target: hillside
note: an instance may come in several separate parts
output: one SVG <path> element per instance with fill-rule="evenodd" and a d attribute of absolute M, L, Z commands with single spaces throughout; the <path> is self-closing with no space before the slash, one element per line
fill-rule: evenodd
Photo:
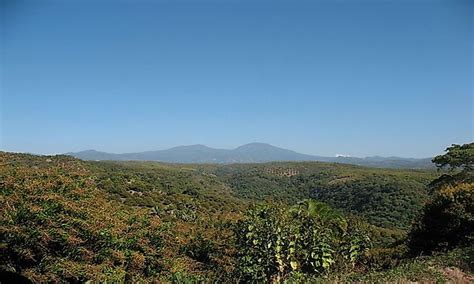
<path fill-rule="evenodd" d="M 323 201 L 348 213 L 362 216 L 375 225 L 384 227 L 405 229 L 410 226 L 411 221 L 428 198 L 426 187 L 436 175 L 436 171 L 381 169 L 377 169 L 332 163 L 310 162 L 275 162 L 262 164 L 243 164 L 214 166 L 198 166 L 201 170 L 215 174 L 222 182 L 230 186 L 239 197 L 251 200 L 273 200 L 290 204 L 306 198 L 312 198 Z"/>
<path fill-rule="evenodd" d="M 174 271 L 183 265 L 202 274 L 207 271 L 199 262 L 187 257 L 183 250 L 187 243 L 198 235 L 214 240 L 213 245 L 219 248 L 225 258 L 228 250 L 224 244 L 225 238 L 221 237 L 220 224 L 233 220 L 246 208 L 246 203 L 234 198 L 228 188 L 210 176 L 194 174 L 194 170 L 162 165 L 149 169 L 132 165 L 128 167 L 105 163 L 89 163 L 66 156 L 36 156 L 0 152 L 0 207 L 4 210 L 0 210 L 0 272 L 5 270 L 23 275 L 35 282 L 80 281 L 91 279 L 103 282 L 165 280 L 172 276 Z M 222 265 L 231 265 L 224 258 Z"/>
<path fill-rule="evenodd" d="M 212 148 L 202 145 L 180 146 L 165 150 L 141 152 L 135 153 L 115 154 L 90 150 L 66 154 L 85 160 L 90 160 L 97 161 L 101 160 L 132 161 L 157 161 L 173 163 L 205 163 L 220 164 L 243 163 L 258 163 L 276 161 L 312 161 L 333 162 L 373 167 L 388 168 L 402 168 L 425 169 L 434 167 L 430 159 L 417 159 L 394 157 L 370 157 L 362 158 L 337 156 L 339 157 L 330 157 L 316 156 L 298 153 L 294 151 L 281 148 L 269 144 L 261 143 L 251 143 L 232 149 L 218 149 Z"/>
<path fill-rule="evenodd" d="M 5 271 L 15 276 L 22 275 L 35 282 L 77 281 L 82 282 L 89 280 L 115 282 L 159 281 L 164 283 L 211 281 L 235 283 L 236 279 L 259 279 L 270 272 L 258 271 L 255 263 L 246 263 L 244 259 L 257 259 L 276 252 L 269 250 L 258 250 L 260 242 L 279 243 L 273 236 L 291 236 L 294 229 L 303 232 L 308 224 L 332 238 L 322 243 L 306 243 L 301 252 L 329 245 L 330 256 L 312 277 L 348 277 L 373 280 L 349 273 L 354 265 L 361 271 L 373 271 L 372 277 L 388 277 L 385 279 L 446 279 L 443 273 L 442 260 L 467 257 L 463 251 L 448 256 L 440 255 L 434 260 L 403 260 L 404 268 L 399 272 L 381 271 L 379 267 L 393 268 L 401 262 L 404 248 L 394 245 L 402 240 L 410 228 L 410 223 L 421 209 L 428 196 L 426 185 L 438 174 L 434 171 L 380 169 L 321 162 L 283 162 L 223 165 L 205 164 L 168 164 L 152 162 L 133 162 L 117 161 L 101 162 L 83 161 L 67 156 L 39 156 L 0 152 L 0 206 L 7 209 L 0 213 L 0 280 Z M 291 243 L 284 241 L 281 253 L 291 254 Z M 299 282 L 304 275 L 291 273 L 287 278 Z M 358 249 L 347 251 L 349 245 L 357 240 Z M 294 264 L 288 262 L 283 271 L 291 272 Z M 283 230 L 264 224 L 279 224 Z M 324 201 L 338 209 L 334 210 L 320 201 Z M 307 255 L 303 253 L 293 256 L 300 259 Z M 436 261 L 438 270 L 429 270 Z M 316 265 L 316 258 L 306 260 Z M 423 270 L 418 278 L 413 273 Z M 244 251 L 251 251 L 252 255 L 244 255 Z M 336 258 L 339 253 L 348 258 Z M 251 250 L 242 249 L 249 244 Z M 304 201 L 312 198 L 319 201 Z"/>

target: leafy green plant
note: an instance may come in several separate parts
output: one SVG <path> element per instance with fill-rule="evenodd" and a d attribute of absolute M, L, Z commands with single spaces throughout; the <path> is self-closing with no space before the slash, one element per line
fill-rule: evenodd
<path fill-rule="evenodd" d="M 300 272 L 312 274 L 319 274 L 327 272 L 339 261 L 355 264 L 369 245 L 369 239 L 363 235 L 358 235 L 361 231 L 354 230 L 340 214 L 326 205 L 313 200 L 307 200 L 287 209 L 281 206 L 261 205 L 249 210 L 245 218 L 236 225 L 235 232 L 239 249 L 238 271 L 243 281 L 279 281 L 292 272 Z M 337 255 L 344 255 L 343 259 L 338 259 Z"/>

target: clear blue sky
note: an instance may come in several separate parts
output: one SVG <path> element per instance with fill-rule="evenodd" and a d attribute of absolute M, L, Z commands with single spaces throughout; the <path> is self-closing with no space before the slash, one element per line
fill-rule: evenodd
<path fill-rule="evenodd" d="M 309 154 L 328 155 L 338 154 L 425 157 L 440 153 L 447 145 L 473 141 L 473 73 L 474 1 L 206 1 L 8 1 L 2 1 L 1 44 L 1 150 L 38 153 L 55 153 L 92 149 L 113 152 L 128 152 L 161 149 L 177 145 L 202 144 L 214 147 L 231 148 L 250 142 L 265 142 Z"/>

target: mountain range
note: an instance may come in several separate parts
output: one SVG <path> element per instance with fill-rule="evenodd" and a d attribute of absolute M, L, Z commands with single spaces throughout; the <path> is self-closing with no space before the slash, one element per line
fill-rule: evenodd
<path fill-rule="evenodd" d="M 198 145 L 180 146 L 164 150 L 117 154 L 90 150 L 66 153 L 77 158 L 85 160 L 151 161 L 155 161 L 175 163 L 215 163 L 219 164 L 240 163 L 257 163 L 277 161 L 313 161 L 332 162 L 365 166 L 388 168 L 404 168 L 425 169 L 434 167 L 430 158 L 421 159 L 394 157 L 380 157 L 376 156 L 363 158 L 342 156 L 332 157 L 317 156 L 304 154 L 290 150 L 281 148 L 265 143 L 249 143 L 233 149 L 221 149 L 211 148 L 204 145 Z"/>

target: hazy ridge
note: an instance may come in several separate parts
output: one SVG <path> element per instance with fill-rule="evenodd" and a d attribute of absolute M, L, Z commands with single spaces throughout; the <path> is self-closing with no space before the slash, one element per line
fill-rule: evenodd
<path fill-rule="evenodd" d="M 204 145 L 198 145 L 180 146 L 164 150 L 117 154 L 90 150 L 67 153 L 66 154 L 85 160 L 113 160 L 124 161 L 128 160 L 141 161 L 157 161 L 175 163 L 212 163 L 219 164 L 242 163 L 256 163 L 278 161 L 312 161 L 333 162 L 373 167 L 394 168 L 402 168 L 425 169 L 434 167 L 430 158 L 419 159 L 413 158 L 389 157 L 377 157 L 379 156 L 361 158 L 357 157 L 349 157 L 341 156 L 335 157 L 317 156 L 299 153 L 291 150 L 281 148 L 265 143 L 250 143 L 238 147 L 234 149 L 219 149 L 208 147 Z"/>

